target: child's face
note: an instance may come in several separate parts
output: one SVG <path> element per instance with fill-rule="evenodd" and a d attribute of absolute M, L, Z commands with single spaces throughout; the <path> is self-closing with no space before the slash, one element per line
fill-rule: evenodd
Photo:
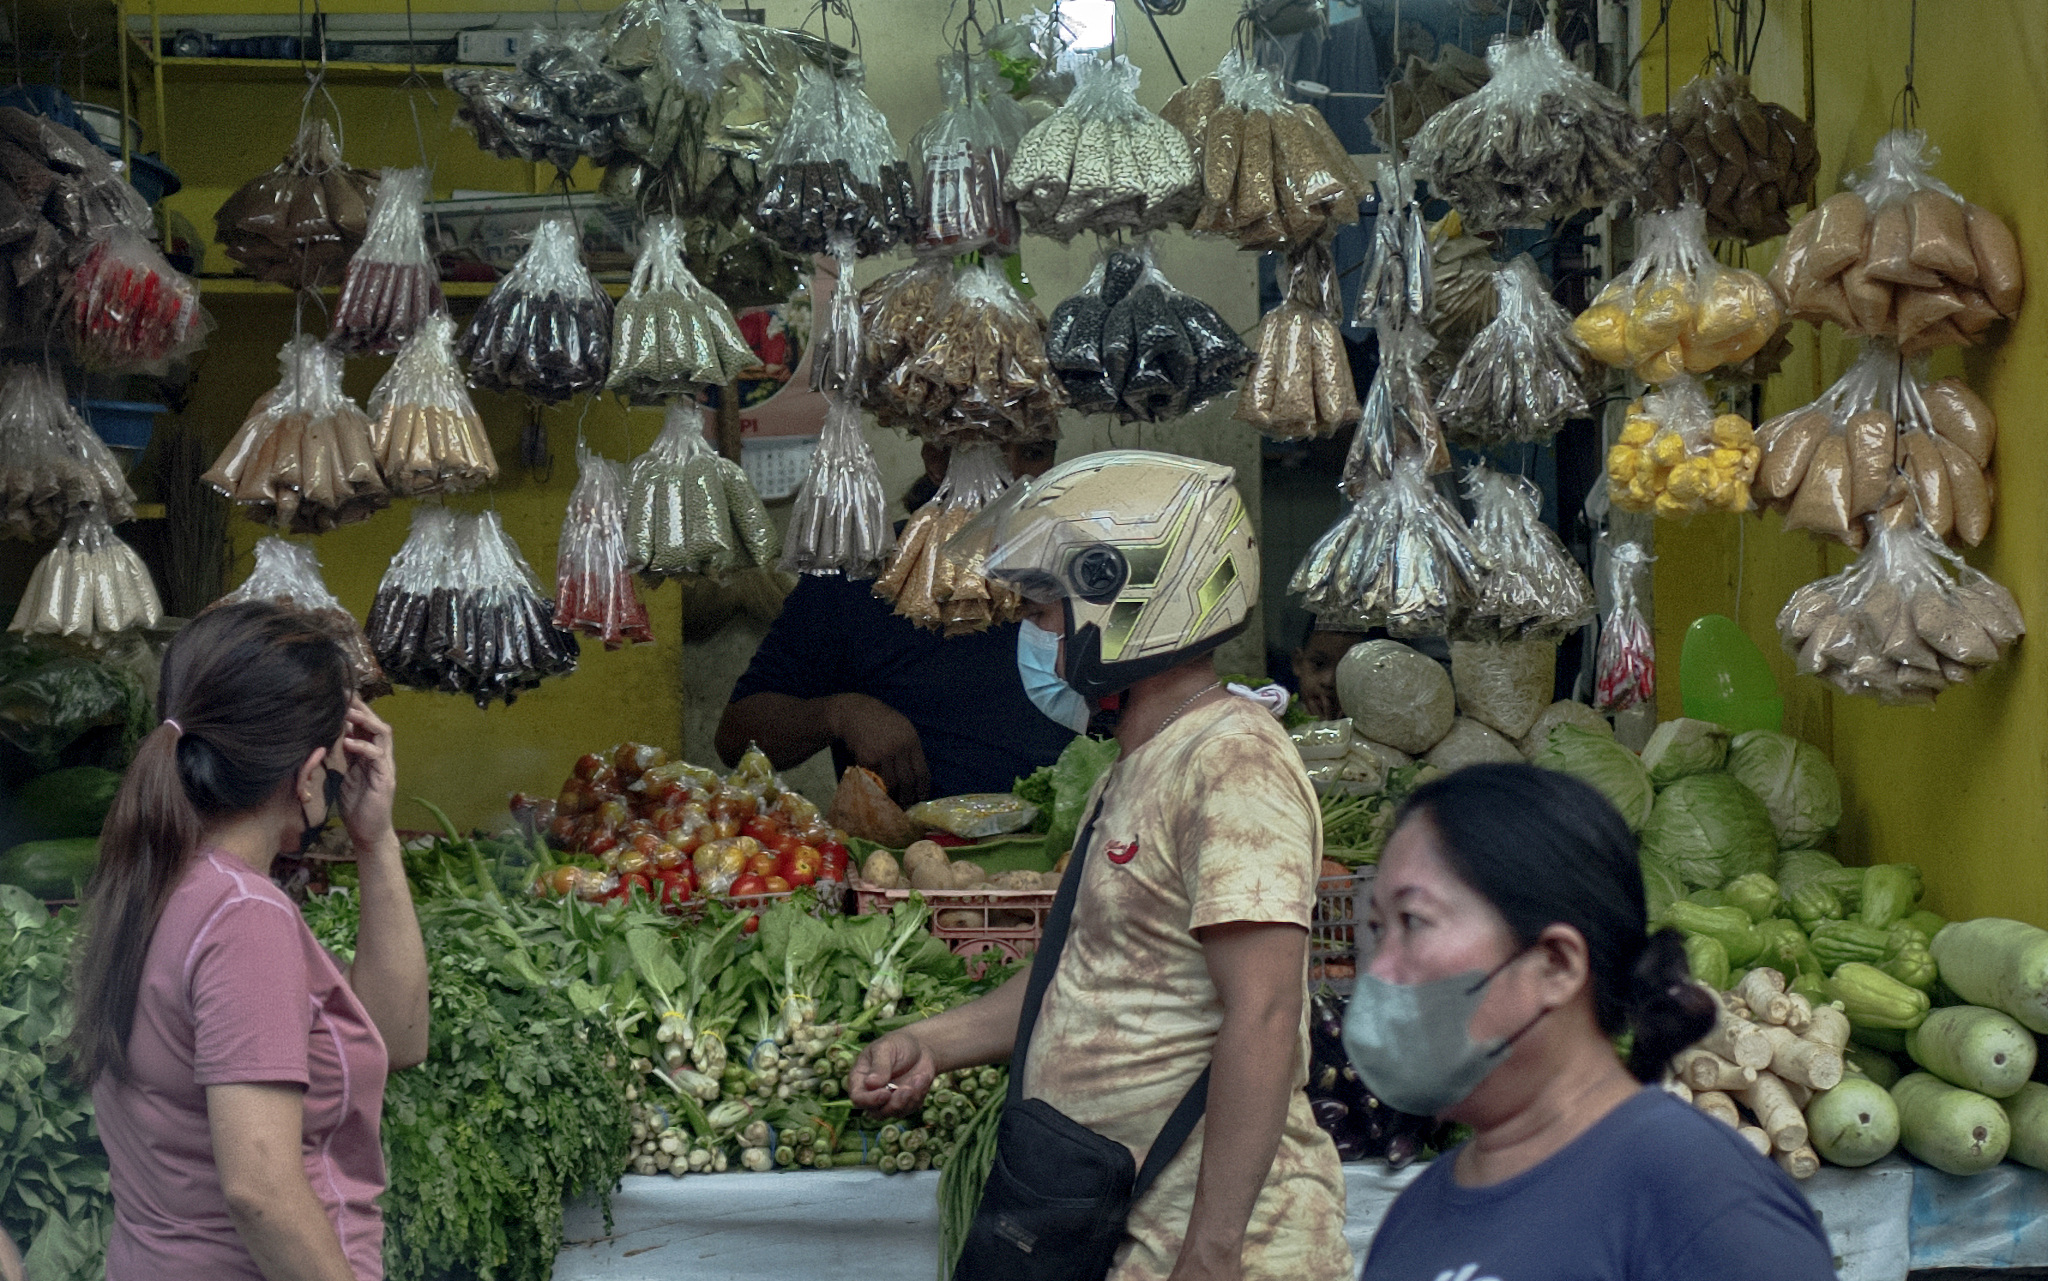
<path fill-rule="evenodd" d="M 1334 675 L 1338 662 L 1360 638 L 1356 633 L 1317 630 L 1292 656 L 1292 669 L 1299 683 L 1303 709 L 1317 720 L 1334 719 L 1342 715 L 1336 696 Z"/>

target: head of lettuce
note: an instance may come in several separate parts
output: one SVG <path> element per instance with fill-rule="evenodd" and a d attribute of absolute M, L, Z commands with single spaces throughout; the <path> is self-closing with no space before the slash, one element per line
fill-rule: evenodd
<path fill-rule="evenodd" d="M 1694 775 L 1677 781 L 1658 794 L 1640 834 L 1642 856 L 1674 870 L 1690 889 L 1717 889 L 1746 872 L 1772 872 L 1778 855 L 1777 835 L 1768 810 L 1756 794 L 1730 774 L 1717 772 Z"/>
<path fill-rule="evenodd" d="M 1768 810 L 1782 849 L 1808 849 L 1820 847 L 1839 825 L 1843 806 L 1838 779 L 1826 756 L 1817 747 L 1781 733 L 1750 731 L 1735 737 L 1729 748 L 1726 769 L 1759 797 Z"/>

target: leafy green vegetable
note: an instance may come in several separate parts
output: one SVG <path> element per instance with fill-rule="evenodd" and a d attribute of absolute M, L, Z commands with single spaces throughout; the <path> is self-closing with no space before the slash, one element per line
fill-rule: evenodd
<path fill-rule="evenodd" d="M 1720 770 L 1725 763 L 1729 744 L 1729 733 L 1717 724 L 1690 718 L 1678 718 L 1659 725 L 1642 751 L 1641 758 L 1654 786 L 1661 788 L 1690 775 Z"/>
<path fill-rule="evenodd" d="M 1390 770 L 1386 785 L 1379 793 L 1360 797 L 1333 788 L 1319 797 L 1323 818 L 1325 857 L 1352 867 L 1376 862 L 1383 851 L 1399 808 L 1411 792 L 1443 771 L 1422 761 Z"/>
<path fill-rule="evenodd" d="M 1012 792 L 1020 799 L 1038 807 L 1038 811 L 1028 830 L 1042 834 L 1050 828 L 1056 795 L 1053 766 L 1042 766 L 1029 775 L 1014 782 Z"/>
<path fill-rule="evenodd" d="M 1047 831 L 1046 850 L 1055 858 L 1070 849 L 1085 818 L 1083 808 L 1097 779 L 1113 765 L 1120 753 L 1120 745 L 1115 739 L 1095 739 L 1079 735 L 1069 743 L 1051 768 L 1054 797 Z"/>
<path fill-rule="evenodd" d="M 1555 727 L 1545 745 L 1532 759 L 1532 764 L 1574 776 L 1602 793 L 1622 815 L 1631 831 L 1641 831 L 1649 817 L 1656 794 L 1647 769 L 1637 755 L 1611 738 L 1569 723 Z"/>
<path fill-rule="evenodd" d="M 1839 780 L 1825 755 L 1818 748 L 1787 735 L 1758 730 L 1738 735 L 1730 746 L 1726 768 L 1764 802 L 1776 830 L 1779 843 L 1785 850 L 1819 847 L 1839 824 L 1842 812 Z"/>
<path fill-rule="evenodd" d="M 154 723 L 149 697 L 136 671 L 109 658 L 92 657 L 53 641 L 24 638 L 10 634 L 0 639 L 0 737 L 26 753 L 39 770 L 54 769 L 71 746 L 94 729 L 113 729 L 118 733 L 92 763 L 121 769 L 132 756 L 135 745 Z"/>
<path fill-rule="evenodd" d="M 1749 872 L 1771 872 L 1777 862 L 1776 833 L 1764 804 L 1748 788 L 1727 773 L 1708 773 L 1682 778 L 1657 795 L 1648 821 L 1640 831 L 1643 854 L 1664 862 L 1691 887 L 1716 889 Z"/>

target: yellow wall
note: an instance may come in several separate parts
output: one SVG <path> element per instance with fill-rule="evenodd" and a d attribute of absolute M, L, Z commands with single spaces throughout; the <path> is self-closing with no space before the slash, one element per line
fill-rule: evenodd
<path fill-rule="evenodd" d="M 1915 861 L 1927 872 L 1930 906 L 1951 916 L 2005 915 L 2048 926 L 2048 651 L 2038 636 L 1970 686 L 1950 690 L 1933 709 L 1884 708 L 1869 699 L 1839 697 L 1812 678 L 1796 676 L 1778 641 L 1772 620 L 1794 587 L 1847 565 L 1850 553 L 1781 531 L 1775 515 L 1757 519 L 1703 518 L 1682 529 L 1661 521 L 1657 532 L 1656 637 L 1666 664 L 1659 711 L 1677 715 L 1676 661 L 1686 624 L 1707 611 L 1736 616 L 1775 663 L 1787 698 L 1787 729 L 1829 747 L 1843 780 L 1847 804 L 1840 849 L 1854 861 Z M 1921 6 L 1915 62 L 1920 124 L 1943 153 L 1935 176 L 2013 224 L 2039 289 L 2048 242 L 2048 5 L 1997 0 L 1944 0 Z M 1754 82 L 1760 95 L 1800 107 L 1811 70 L 1812 113 L 1823 160 L 1818 192 L 1831 194 L 1888 128 L 1908 60 L 1910 0 L 1804 0 L 1772 7 Z M 1932 376 L 1960 374 L 1991 404 L 2002 426 L 1995 463 L 1999 500 L 1992 536 L 1967 559 L 2011 589 L 2037 628 L 2048 596 L 2048 507 L 2039 478 L 2048 470 L 2048 443 L 2039 408 L 2048 401 L 2048 300 L 2037 298 L 1985 347 L 1936 355 Z M 1819 336 L 1801 323 L 1796 358 L 1765 389 L 1766 416 L 1804 404 L 1842 372 L 1853 351 L 1837 330 Z M 1679 82 L 1697 68 L 1705 51 L 1709 0 L 1680 0 L 1674 11 L 1670 61 Z M 1662 40 L 1645 56 L 1642 83 L 1646 110 L 1664 98 Z M 1760 270 L 1776 256 L 1774 244 L 1750 258 Z"/>

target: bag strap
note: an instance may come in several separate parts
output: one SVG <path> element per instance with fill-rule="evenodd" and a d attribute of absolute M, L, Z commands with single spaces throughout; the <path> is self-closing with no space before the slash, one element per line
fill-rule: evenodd
<path fill-rule="evenodd" d="M 1067 873 L 1063 875 L 1034 957 L 1019 1021 L 1010 1068 L 1006 1107 L 1022 1103 L 1024 1074 L 1029 1045 L 1043 1001 L 1064 950 L 1094 828 L 1107 799 L 1107 784 L 1075 841 Z M 1133 1185 L 1133 1202 L 1146 1192 L 1181 1149 L 1205 1113 L 1211 1070 L 1207 1065 L 1176 1106 L 1151 1147 Z"/>

